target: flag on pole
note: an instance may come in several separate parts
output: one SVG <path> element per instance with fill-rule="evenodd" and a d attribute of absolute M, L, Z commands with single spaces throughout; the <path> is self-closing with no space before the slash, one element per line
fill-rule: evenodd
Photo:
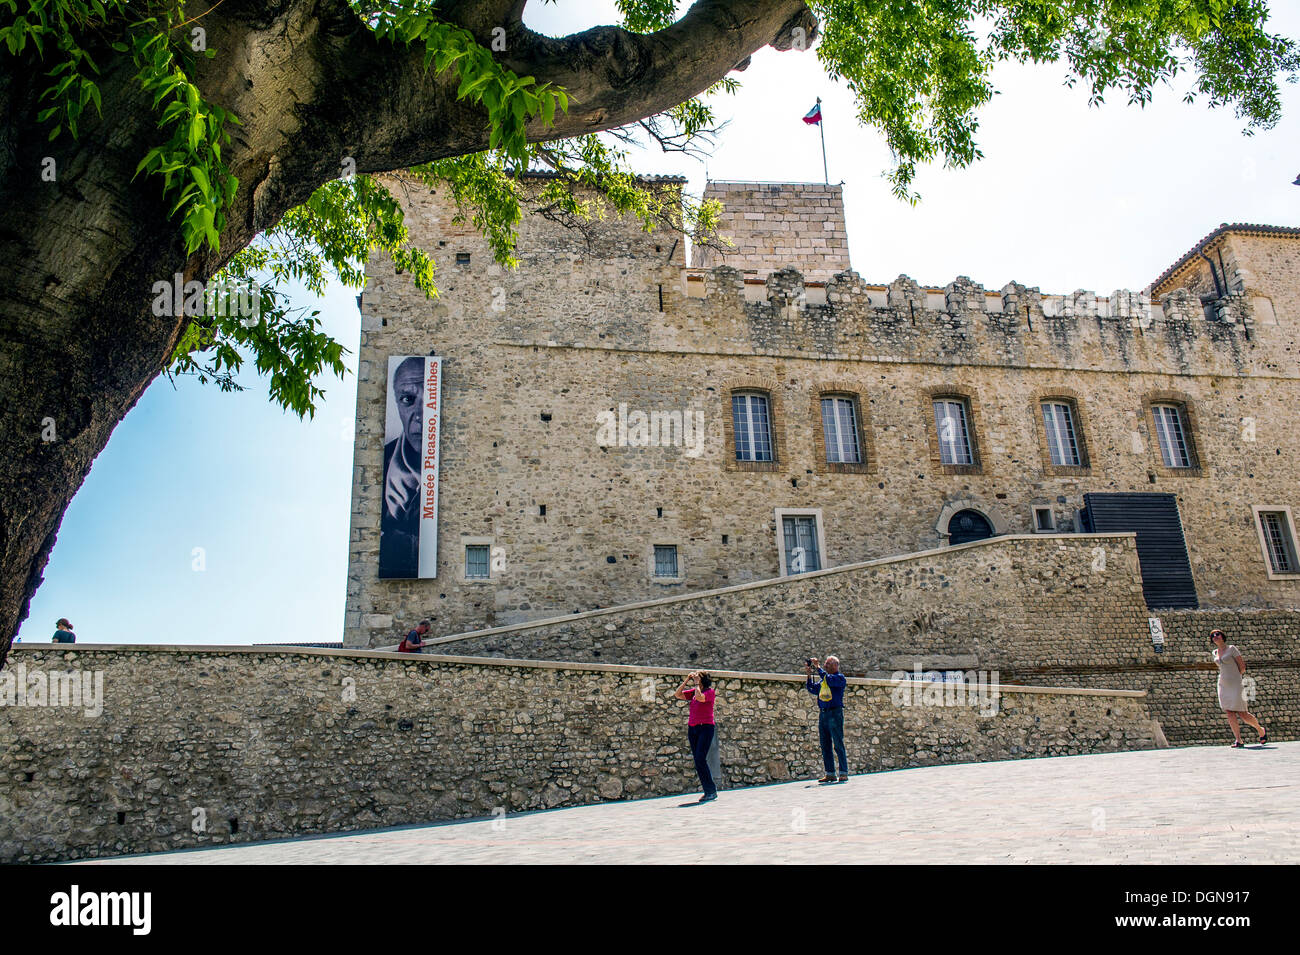
<path fill-rule="evenodd" d="M 818 126 L 820 135 L 823 155 L 823 163 L 824 181 L 829 184 L 828 170 L 826 156 L 824 125 L 822 121 L 821 102 L 820 97 L 817 97 L 815 105 L 802 119 L 805 124 Z"/>

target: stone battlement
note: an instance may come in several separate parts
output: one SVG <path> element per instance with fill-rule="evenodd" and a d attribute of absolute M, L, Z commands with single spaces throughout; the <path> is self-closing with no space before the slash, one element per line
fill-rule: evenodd
<path fill-rule="evenodd" d="M 725 204 L 719 230 L 732 246 L 695 245 L 689 261 L 681 239 L 645 230 L 627 218 L 597 220 L 578 231 L 534 214 L 520 223 L 519 270 L 502 269 L 471 225 L 455 222 L 450 198 L 440 193 L 406 197 L 415 239 L 442 250 L 444 302 L 431 310 L 443 346 L 488 340 L 650 351 L 779 355 L 804 358 L 1226 376 L 1299 377 L 1296 307 L 1287 281 L 1300 259 L 1300 243 L 1290 236 L 1220 236 L 1214 259 L 1225 263 L 1215 277 L 1189 270 L 1153 289 L 1050 293 L 1015 281 L 990 289 L 962 275 L 942 287 L 926 286 L 903 274 L 889 283 L 867 281 L 849 264 L 840 185 L 710 182 L 705 194 Z M 363 334 L 380 331 L 392 301 L 402 300 L 409 278 L 374 271 L 363 299 Z"/>
<path fill-rule="evenodd" d="M 826 279 L 809 277 L 795 267 L 780 268 L 760 278 L 757 270 L 722 265 L 711 268 L 692 267 L 681 269 L 682 288 L 688 298 L 706 298 L 719 292 L 729 292 L 740 283 L 746 302 L 774 302 L 797 307 L 859 302 L 881 309 L 911 304 L 917 309 L 950 313 L 969 312 L 1008 313 L 1018 304 L 1045 317 L 1131 318 L 1144 328 L 1163 316 L 1167 299 L 1173 316 L 1187 321 L 1199 317 L 1231 324 L 1243 319 L 1240 295 L 1228 295 L 1212 310 L 1183 289 L 1163 294 L 1154 302 L 1149 292 L 1118 289 L 1106 295 L 1083 289 L 1061 294 L 1043 294 L 1040 289 L 1011 282 L 993 291 L 961 275 L 945 286 L 922 286 L 904 274 L 887 284 L 870 284 L 852 270 L 841 271 Z"/>
<path fill-rule="evenodd" d="M 887 358 L 895 361 L 1071 367 L 1105 367 L 1117 370 L 1191 374 L 1246 374 L 1252 372 L 1297 376 L 1295 360 L 1280 362 L 1273 342 L 1291 333 L 1278 329 L 1274 312 L 1259 314 L 1247 293 L 1236 291 L 1208 302 L 1180 287 L 1153 301 L 1148 293 L 1117 289 L 1105 297 L 1084 289 L 1058 296 L 1014 282 L 992 291 L 962 275 L 943 288 L 924 287 L 904 274 L 887 285 L 871 284 L 849 269 L 835 274 L 827 281 L 810 280 L 794 268 L 777 270 L 760 279 L 725 265 L 710 269 L 680 269 L 680 301 L 672 302 L 714 337 L 727 339 L 730 345 L 771 353 L 854 360 Z"/>

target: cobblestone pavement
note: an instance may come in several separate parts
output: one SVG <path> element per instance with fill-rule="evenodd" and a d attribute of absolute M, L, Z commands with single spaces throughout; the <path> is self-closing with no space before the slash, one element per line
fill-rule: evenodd
<path fill-rule="evenodd" d="M 96 861 L 228 864 L 329 863 L 678 863 L 687 858 L 699 862 L 1036 863 L 1300 863 L 1300 741 L 1244 748 L 1208 747 L 928 767 L 865 775 L 831 786 L 798 782 L 722 792 L 716 803 L 697 805 L 694 795 L 619 802 L 489 819 Z"/>

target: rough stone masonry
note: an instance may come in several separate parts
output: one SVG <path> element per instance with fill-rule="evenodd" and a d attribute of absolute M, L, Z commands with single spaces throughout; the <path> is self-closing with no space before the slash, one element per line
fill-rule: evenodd
<path fill-rule="evenodd" d="M 1085 493 L 1174 494 L 1196 596 L 1202 608 L 1286 608 L 1300 605 L 1300 573 L 1293 520 L 1300 460 L 1293 424 L 1300 397 L 1300 229 L 1227 225 L 1204 239 L 1148 290 L 1051 294 L 1013 280 L 988 289 L 966 277 L 926 285 L 907 277 L 871 283 L 849 268 L 841 186 L 712 183 L 732 245 L 697 249 L 690 265 L 681 239 L 613 218 L 570 229 L 532 213 L 520 224 L 518 270 L 504 270 L 443 190 L 403 195 L 412 235 L 439 255 L 441 296 L 429 301 L 385 260 L 371 260 L 362 311 L 345 643 L 357 647 L 388 645 L 426 616 L 439 634 L 464 632 L 778 577 L 792 570 L 787 537 L 795 527 L 821 568 L 929 550 L 972 535 L 1076 531 Z M 378 579 L 387 359 L 434 353 L 444 358 L 439 563 L 435 579 Z M 756 402 L 770 459 L 758 461 L 736 434 L 737 400 Z M 935 402 L 961 409 L 965 463 L 945 461 Z M 493 554 L 488 573 L 470 573 L 470 547 Z M 681 180 L 646 180 L 673 200 Z M 840 420 L 835 456 L 828 452 L 827 421 Z"/>
<path fill-rule="evenodd" d="M 518 812 L 616 799 L 692 792 L 697 784 L 686 743 L 686 707 L 671 696 L 685 671 L 677 669 L 402 655 L 375 652 L 221 647 L 20 647 L 12 657 L 31 673 L 91 671 L 103 674 L 103 712 L 60 706 L 0 706 L 0 862 L 34 862 L 190 847 Z M 1154 747 L 1162 740 L 1142 692 L 1005 688 L 987 707 L 982 699 L 900 698 L 901 688 L 884 681 L 852 681 L 845 744 L 857 772 L 950 762 L 1094 753 Z M 717 683 L 722 766 L 727 787 L 814 776 L 819 770 L 815 702 L 798 676 L 723 672 Z"/>
<path fill-rule="evenodd" d="M 994 672 L 1001 682 L 1053 686 L 1118 687 L 1147 690 L 1151 712 L 1172 744 L 1227 744 L 1232 737 L 1217 701 L 1217 669 L 1211 658 L 1208 633 L 1220 627 L 1247 659 L 1247 703 L 1277 741 L 1300 738 L 1300 610 L 1150 611 L 1144 603 L 1134 535 L 1008 535 L 973 543 L 784 578 L 436 639 L 437 652 L 543 659 L 763 671 L 796 668 L 805 656 L 839 655 L 846 672 L 879 679 L 918 670 L 926 674 Z M 1165 642 L 1157 649 L 1149 628 L 1153 617 L 1161 622 Z"/>

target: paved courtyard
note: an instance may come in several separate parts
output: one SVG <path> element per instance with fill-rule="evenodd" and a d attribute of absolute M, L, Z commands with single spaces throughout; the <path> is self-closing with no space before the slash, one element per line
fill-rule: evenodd
<path fill-rule="evenodd" d="M 854 777 L 848 783 L 825 786 L 801 782 L 722 792 L 716 803 L 696 805 L 693 796 L 637 800 L 488 819 L 115 859 L 111 862 L 234 864 L 323 863 L 679 863 L 686 860 L 709 863 L 1262 863 L 1300 863 L 1300 741 L 1234 750 L 1224 746 L 919 768 Z"/>

